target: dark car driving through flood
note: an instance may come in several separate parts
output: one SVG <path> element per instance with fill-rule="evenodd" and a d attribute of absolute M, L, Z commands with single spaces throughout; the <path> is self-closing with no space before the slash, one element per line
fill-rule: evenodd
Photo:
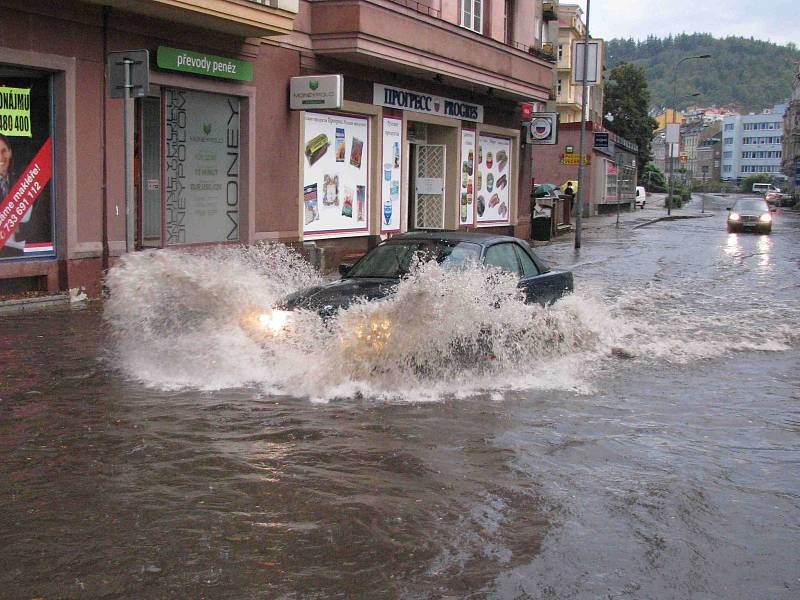
<path fill-rule="evenodd" d="M 764 199 L 756 197 L 748 197 L 737 200 L 732 207 L 728 208 L 730 212 L 727 221 L 727 228 L 728 232 L 733 232 L 752 231 L 767 234 L 771 232 L 773 218 L 771 213 L 776 210 L 770 207 Z"/>
<path fill-rule="evenodd" d="M 514 274 L 519 278 L 518 286 L 523 292 L 526 303 L 550 304 L 573 290 L 572 272 L 550 268 L 524 240 L 507 236 L 468 232 L 414 232 L 395 236 L 374 248 L 353 265 L 342 264 L 340 268 L 342 278 L 336 281 L 302 290 L 290 295 L 272 309 L 259 315 L 256 320 L 265 331 L 280 331 L 289 319 L 292 311 L 300 309 L 316 312 L 326 320 L 358 299 L 375 300 L 389 297 L 394 293 L 399 282 L 410 273 L 415 261 L 435 260 L 445 268 L 462 268 L 471 264 L 492 267 Z"/>

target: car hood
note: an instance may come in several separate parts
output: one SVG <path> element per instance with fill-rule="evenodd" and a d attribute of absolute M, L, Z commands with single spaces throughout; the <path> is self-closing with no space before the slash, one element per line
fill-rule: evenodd
<path fill-rule="evenodd" d="M 304 289 L 290 295 L 281 303 L 281 307 L 287 310 L 302 309 L 310 310 L 326 314 L 331 314 L 342 308 L 346 308 L 357 299 L 375 300 L 389 296 L 394 292 L 399 282 L 393 278 L 346 278 L 326 284 Z"/>

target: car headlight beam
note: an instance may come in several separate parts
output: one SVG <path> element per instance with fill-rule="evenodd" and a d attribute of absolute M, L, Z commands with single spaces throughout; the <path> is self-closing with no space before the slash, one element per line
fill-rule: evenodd
<path fill-rule="evenodd" d="M 731 212 L 729 216 L 729 220 L 732 221 L 738 221 L 740 220 L 740 216 L 739 214 L 735 212 Z"/>
<path fill-rule="evenodd" d="M 772 217 L 769 213 L 765 213 L 760 216 L 759 220 L 764 223 L 768 223 L 772 221 Z"/>

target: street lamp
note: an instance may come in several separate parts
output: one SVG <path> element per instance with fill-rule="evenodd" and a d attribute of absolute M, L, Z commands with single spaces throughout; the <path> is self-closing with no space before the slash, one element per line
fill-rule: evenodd
<path fill-rule="evenodd" d="M 677 79 L 678 67 L 684 62 L 690 60 L 711 58 L 710 54 L 699 55 L 682 58 L 676 63 L 673 72 L 673 118 L 676 118 L 677 104 Z M 669 147 L 669 166 L 667 206 L 667 214 L 671 215 L 671 210 L 673 187 L 673 164 L 674 160 L 673 153 L 674 144 L 668 140 Z M 668 124 L 665 122 L 665 128 L 669 129 Z"/>

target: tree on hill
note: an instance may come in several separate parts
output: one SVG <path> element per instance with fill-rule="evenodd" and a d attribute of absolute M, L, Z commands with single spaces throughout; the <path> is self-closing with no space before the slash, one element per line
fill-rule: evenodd
<path fill-rule="evenodd" d="M 715 38 L 708 33 L 695 33 L 659 38 L 649 35 L 645 40 L 615 39 L 606 42 L 606 62 L 610 69 L 623 62 L 633 63 L 644 67 L 652 95 L 653 107 L 672 107 L 674 65 L 683 57 L 709 53 L 713 58 L 706 60 L 688 61 L 682 64 L 678 74 L 678 108 L 682 109 L 691 103 L 735 108 L 743 112 L 757 112 L 789 97 L 796 64 L 800 59 L 800 51 L 795 44 L 779 45 L 770 42 L 740 37 Z M 697 92 L 702 95 L 695 100 L 686 99 L 685 95 Z"/>
<path fill-rule="evenodd" d="M 607 118 L 604 118 L 604 126 L 615 133 L 638 145 L 637 167 L 640 175 L 650 159 L 652 135 L 658 124 L 649 114 L 650 94 L 643 68 L 629 63 L 623 63 L 612 69 L 605 87 L 604 109 Z"/>

